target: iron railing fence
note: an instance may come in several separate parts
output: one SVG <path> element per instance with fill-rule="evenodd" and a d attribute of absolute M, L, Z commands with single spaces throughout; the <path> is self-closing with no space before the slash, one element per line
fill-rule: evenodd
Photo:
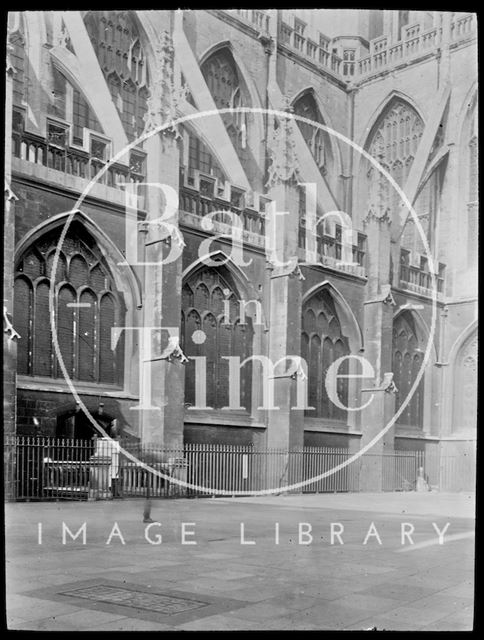
<path fill-rule="evenodd" d="M 416 490 L 419 474 L 429 487 L 447 491 L 473 490 L 475 482 L 475 456 L 463 455 L 441 456 L 437 450 L 432 453 L 420 451 L 394 451 L 382 454 L 369 452 L 350 461 L 354 454 L 343 448 L 309 447 L 289 451 L 271 448 L 259 449 L 249 446 L 210 444 L 187 444 L 178 448 L 150 446 L 124 441 L 115 442 L 109 439 L 78 440 L 66 438 L 23 436 L 7 436 L 4 443 L 5 481 L 10 490 L 10 497 L 17 500 L 47 500 L 58 499 L 81 500 L 120 497 L 183 497 L 229 495 L 247 495 L 258 492 L 282 493 L 288 491 L 308 493 L 341 492 L 357 492 L 366 488 L 368 476 L 373 478 L 373 485 L 384 491 L 399 491 Z"/>

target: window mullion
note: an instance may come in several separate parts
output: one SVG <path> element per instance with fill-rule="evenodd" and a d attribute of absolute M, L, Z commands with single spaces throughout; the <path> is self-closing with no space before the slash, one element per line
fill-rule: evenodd
<path fill-rule="evenodd" d="M 28 353 L 28 372 L 30 375 L 34 375 L 34 355 L 35 339 L 34 334 L 35 320 L 36 298 L 36 287 L 32 281 L 31 313 L 29 315 L 29 331 L 30 335 Z"/>
<path fill-rule="evenodd" d="M 323 396 L 322 387 L 324 375 L 324 366 L 325 364 L 323 360 L 324 335 L 320 335 L 320 341 L 318 357 L 317 362 L 317 369 L 316 373 L 317 377 L 316 394 L 316 415 L 323 417 Z M 310 361 L 311 363 L 312 354 L 311 352 L 312 338 L 309 343 L 310 347 Z M 319 336 L 319 333 L 315 334 Z"/>
<path fill-rule="evenodd" d="M 118 360 L 120 357 L 119 353 L 124 353 L 120 349 L 119 352 L 117 346 L 119 343 L 119 339 L 113 350 L 113 358 L 112 362 L 113 370 L 113 380 L 115 384 L 120 384 L 124 387 L 125 380 L 121 379 L 120 372 L 120 368 L 122 372 L 124 368 L 118 366 L 119 364 Z M 114 306 L 114 327 L 120 326 L 121 305 L 120 305 L 118 300 L 115 297 Z M 101 314 L 99 309 L 99 321 L 100 323 Z"/>
<path fill-rule="evenodd" d="M 75 307 L 72 316 L 73 320 L 72 331 L 73 335 L 72 342 L 73 355 L 72 362 L 73 369 L 72 370 L 72 379 L 78 379 L 79 371 L 79 338 L 78 334 L 79 328 L 79 324 L 78 313 L 79 307 Z M 76 290 L 76 299 L 78 304 L 80 301 L 80 297 L 79 292 L 80 291 Z"/>
<path fill-rule="evenodd" d="M 96 305 L 94 310 L 93 337 L 93 346 L 94 368 L 94 378 L 96 382 L 100 382 L 100 322 L 101 298 L 99 293 L 96 297 Z"/>
<path fill-rule="evenodd" d="M 37 374 L 34 368 L 35 362 L 35 352 L 37 343 L 36 326 L 37 289 L 38 284 L 32 287 L 33 294 L 32 297 L 32 312 L 31 316 L 32 320 L 31 331 L 31 350 L 29 354 L 30 365 L 29 368 L 31 375 Z"/>
<path fill-rule="evenodd" d="M 55 378 L 55 357 L 56 353 L 53 339 L 52 316 L 50 305 L 49 306 L 49 329 L 51 336 L 51 340 L 52 348 L 51 346 L 50 365 L 50 377 Z M 54 314 L 58 306 L 57 295 L 56 296 L 55 283 L 54 288 L 53 298 L 54 302 L 53 306 Z M 57 322 L 54 326 L 57 332 Z M 49 282 L 49 287 L 51 286 L 52 282 Z M 49 300 L 50 296 L 51 289 L 49 291 Z"/>

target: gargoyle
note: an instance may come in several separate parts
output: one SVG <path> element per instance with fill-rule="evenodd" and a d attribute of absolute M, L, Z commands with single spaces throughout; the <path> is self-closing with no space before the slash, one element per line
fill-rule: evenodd
<path fill-rule="evenodd" d="M 8 340 L 18 339 L 22 336 L 15 330 L 11 321 L 8 314 L 6 305 L 4 307 L 4 314 L 3 318 L 4 320 L 4 333 L 8 333 Z"/>
<path fill-rule="evenodd" d="M 187 363 L 189 360 L 183 352 L 179 344 L 179 340 L 177 336 L 173 336 L 169 338 L 168 345 L 164 351 L 163 358 L 170 362 L 174 362 L 174 360 L 180 360 L 181 364 Z"/>
<path fill-rule="evenodd" d="M 371 387 L 362 389 L 362 392 L 367 392 L 384 391 L 388 393 L 397 393 L 398 390 L 393 380 L 393 376 L 394 376 L 393 372 L 387 372 L 383 374 L 383 379 L 379 385 L 372 388 Z"/>

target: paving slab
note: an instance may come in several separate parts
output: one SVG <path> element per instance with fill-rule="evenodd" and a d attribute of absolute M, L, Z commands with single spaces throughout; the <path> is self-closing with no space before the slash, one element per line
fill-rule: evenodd
<path fill-rule="evenodd" d="M 458 630 L 472 628 L 474 593 L 473 496 L 428 493 L 424 495 L 409 494 L 303 495 L 242 499 L 154 500 L 151 516 L 162 523 L 150 530 L 164 534 L 161 544 L 149 544 L 142 521 L 143 500 L 107 502 L 6 504 L 7 609 L 9 629 L 126 631 L 133 630 L 333 630 L 377 628 L 409 630 Z M 87 541 L 62 537 L 63 521 L 74 534 L 85 523 Z M 412 522 L 414 545 L 402 546 L 401 523 Z M 449 540 L 440 545 L 432 523 L 441 528 L 449 521 Z M 331 540 L 331 523 L 344 524 L 343 541 Z M 192 523 L 193 537 L 185 539 L 197 544 L 182 544 L 182 522 Z M 374 534 L 363 543 L 373 522 L 382 544 Z M 42 544 L 38 544 L 38 522 L 42 523 Z M 115 522 L 120 534 L 111 536 Z M 245 538 L 241 538 L 240 525 L 244 524 Z M 278 522 L 279 536 L 274 533 Z"/>

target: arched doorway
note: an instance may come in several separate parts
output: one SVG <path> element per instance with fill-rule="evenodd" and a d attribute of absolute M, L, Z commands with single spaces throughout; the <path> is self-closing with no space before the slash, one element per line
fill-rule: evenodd
<path fill-rule="evenodd" d="M 61 438 L 69 438 L 83 440 L 91 440 L 95 436 L 102 436 L 94 427 L 91 421 L 82 410 L 74 410 L 69 412 L 59 414 L 57 418 L 56 437 Z M 106 432 L 110 436 L 115 422 L 114 418 L 103 413 L 96 412 L 91 415 L 95 420 Z"/>

